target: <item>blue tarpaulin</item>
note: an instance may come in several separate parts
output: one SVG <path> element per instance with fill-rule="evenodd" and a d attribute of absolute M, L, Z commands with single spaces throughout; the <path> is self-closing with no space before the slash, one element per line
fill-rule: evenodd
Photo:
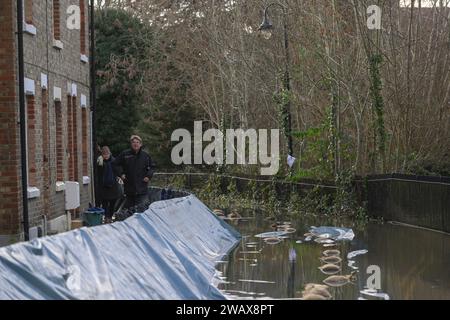
<path fill-rule="evenodd" d="M 217 289 L 216 261 L 220 260 L 236 246 L 240 239 L 239 233 L 212 213 L 204 204 L 193 195 L 184 197 L 155 202 L 144 213 L 136 214 L 124 221 L 112 224 L 74 230 L 66 233 L 0 248 L 0 299 L 225 299 L 224 295 Z"/>

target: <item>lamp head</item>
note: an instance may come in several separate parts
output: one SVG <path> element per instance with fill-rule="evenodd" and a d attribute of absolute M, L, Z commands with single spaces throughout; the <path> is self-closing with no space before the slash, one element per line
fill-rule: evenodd
<path fill-rule="evenodd" d="M 273 26 L 272 24 L 268 18 L 267 13 L 267 11 L 265 11 L 263 21 L 259 27 L 258 30 L 259 32 L 260 30 L 264 38 L 269 39 L 271 38 Z"/>

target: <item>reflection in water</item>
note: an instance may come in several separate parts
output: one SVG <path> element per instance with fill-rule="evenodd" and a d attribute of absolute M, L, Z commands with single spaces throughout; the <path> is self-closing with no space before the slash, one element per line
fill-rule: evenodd
<path fill-rule="evenodd" d="M 290 267 L 289 274 L 287 282 L 287 297 L 290 298 L 294 298 L 295 294 L 295 277 L 296 257 L 296 252 L 293 248 L 289 248 L 289 261 Z"/>
<path fill-rule="evenodd" d="M 308 231 L 311 225 L 335 225 L 341 227 L 351 227 L 351 223 L 341 225 L 335 221 L 292 221 L 292 227 L 297 230 L 278 244 L 267 244 L 263 238 L 253 237 L 259 234 L 272 231 L 273 221 L 264 220 L 261 214 L 255 214 L 255 219 L 241 220 L 234 227 L 244 236 L 241 244 L 228 257 L 229 263 L 217 265 L 218 270 L 222 271 L 229 283 L 220 284 L 219 288 L 241 298 L 259 298 L 263 296 L 273 298 L 299 298 L 308 283 L 322 284 L 328 276 L 319 269 L 326 262 L 337 264 L 341 269 L 335 276 L 345 276 L 357 271 L 356 279 L 341 286 L 327 288 L 335 300 L 348 299 L 389 297 L 393 299 L 450 299 L 450 235 L 388 224 L 370 223 L 362 230 L 353 229 L 355 236 L 352 241 L 339 241 L 332 247 L 312 241 L 305 241 L 304 233 Z M 381 279 L 380 283 L 381 287 L 378 292 L 367 291 L 372 274 L 368 268 L 371 264 L 379 267 Z M 321 261 L 324 250 L 339 250 L 339 258 L 343 261 Z M 260 282 L 240 281 L 238 280 L 257 280 Z M 251 216 L 251 212 L 244 215 Z"/>

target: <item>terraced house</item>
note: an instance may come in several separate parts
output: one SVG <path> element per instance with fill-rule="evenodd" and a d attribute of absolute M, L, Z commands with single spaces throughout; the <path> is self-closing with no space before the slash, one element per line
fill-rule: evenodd
<path fill-rule="evenodd" d="M 0 0 L 0 211 L 0 246 L 28 238 L 69 230 L 71 217 L 87 208 L 93 193 L 91 145 L 91 130 L 89 45 L 88 0 Z M 18 19 L 23 20 L 21 24 L 23 31 L 21 35 L 18 25 Z M 25 143 L 26 160 L 20 150 Z M 25 183 L 27 198 L 23 197 Z M 18 7 L 22 7 L 22 14 L 18 14 Z M 25 126 L 20 131 L 21 124 Z"/>

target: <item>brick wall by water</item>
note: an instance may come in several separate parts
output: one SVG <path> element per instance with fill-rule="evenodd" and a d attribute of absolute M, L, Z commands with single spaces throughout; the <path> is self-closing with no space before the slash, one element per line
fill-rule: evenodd
<path fill-rule="evenodd" d="M 16 212 L 21 210 L 21 204 L 20 199 L 21 191 L 19 182 L 20 178 L 20 172 L 19 168 L 20 158 L 18 150 L 16 146 L 19 144 L 18 116 L 16 111 L 17 101 L 16 82 L 17 80 L 15 67 L 16 63 L 15 21 L 14 17 L 15 13 L 15 1 L 10 0 L 2 1 L 2 10 L 0 10 L 0 165 L 0 241 L 11 241 L 15 234 L 18 234 L 20 219 Z"/>
<path fill-rule="evenodd" d="M 49 220 L 65 214 L 65 198 L 64 191 L 56 191 L 56 181 L 68 181 L 70 176 L 75 177 L 80 184 L 81 198 L 81 206 L 79 211 L 83 211 L 91 200 L 91 184 L 83 185 L 83 175 L 91 178 L 90 149 L 90 116 L 81 116 L 90 113 L 89 105 L 90 87 L 89 62 L 81 56 L 87 54 L 88 28 L 87 1 L 54 0 L 50 1 L 24 0 L 26 22 L 36 29 L 35 33 L 28 27 L 23 36 L 24 44 L 24 77 L 34 81 L 34 93 L 27 92 L 27 139 L 29 186 L 39 188 L 40 196 L 29 200 L 30 227 L 42 224 L 44 214 Z M 0 243 L 6 239 L 17 237 L 22 232 L 21 227 L 22 212 L 21 205 L 20 153 L 18 89 L 17 43 L 16 0 L 2 0 L 2 8 L 0 14 L 0 172 L 1 203 L 0 210 Z M 82 28 L 70 30 L 66 22 L 69 16 L 66 12 L 68 7 L 75 4 L 85 6 L 82 12 Z M 82 94 L 86 99 L 86 110 L 82 111 Z M 53 19 L 59 8 L 59 21 Z M 58 91 L 58 87 L 61 91 L 61 99 L 57 102 Z M 55 25 L 59 22 L 59 28 L 55 31 Z M 68 170 L 72 162 L 72 173 Z M 75 131 L 69 132 L 69 127 Z M 69 133 L 72 138 L 69 142 Z"/>

